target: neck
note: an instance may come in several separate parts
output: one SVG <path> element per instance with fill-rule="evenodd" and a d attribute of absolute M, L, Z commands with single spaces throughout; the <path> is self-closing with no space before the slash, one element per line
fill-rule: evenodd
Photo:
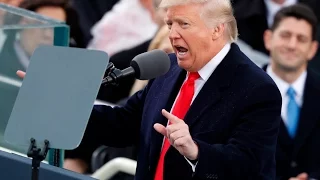
<path fill-rule="evenodd" d="M 291 84 L 297 80 L 300 76 L 306 69 L 306 66 L 302 67 L 298 69 L 292 70 L 293 69 L 288 69 L 277 66 L 273 63 L 271 63 L 271 67 L 273 72 L 279 77 L 286 82 L 290 84 Z"/>
<path fill-rule="evenodd" d="M 205 58 L 206 60 L 201 63 L 203 64 L 199 64 L 197 67 L 193 67 L 193 69 L 186 69 L 187 71 L 192 72 L 198 72 L 200 70 L 220 52 L 228 42 L 224 41 L 216 41 L 214 45 L 215 48 L 212 48 L 210 49 L 211 53 L 206 57 Z"/>

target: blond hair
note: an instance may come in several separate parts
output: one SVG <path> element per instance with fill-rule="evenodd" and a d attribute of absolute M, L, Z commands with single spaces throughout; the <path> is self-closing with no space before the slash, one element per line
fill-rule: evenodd
<path fill-rule="evenodd" d="M 234 42 L 237 40 L 238 36 L 238 32 L 236 20 L 233 14 L 233 10 L 232 7 L 230 0 L 162 0 L 159 6 L 159 8 L 164 8 L 166 9 L 170 7 L 182 5 L 193 4 L 199 4 L 203 5 L 200 13 L 200 17 L 204 20 L 208 27 L 212 28 L 215 27 L 220 24 L 224 24 L 226 29 L 225 33 L 227 37 L 230 42 Z"/>

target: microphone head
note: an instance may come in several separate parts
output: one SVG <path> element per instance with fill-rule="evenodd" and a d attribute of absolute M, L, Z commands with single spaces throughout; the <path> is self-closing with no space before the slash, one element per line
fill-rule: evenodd
<path fill-rule="evenodd" d="M 170 68 L 171 63 L 168 54 L 161 50 L 157 49 L 140 54 L 133 58 L 131 62 L 131 67 L 134 69 L 136 78 L 142 80 L 147 80 L 152 79 L 165 74 L 166 73 L 167 73 Z"/>

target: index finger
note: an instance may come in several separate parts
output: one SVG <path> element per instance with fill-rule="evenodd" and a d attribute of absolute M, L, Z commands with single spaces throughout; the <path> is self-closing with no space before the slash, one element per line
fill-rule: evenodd
<path fill-rule="evenodd" d="M 164 109 L 162 109 L 162 113 L 164 117 L 165 116 L 172 124 L 174 124 L 182 122 L 183 121 L 174 115 L 168 112 Z"/>

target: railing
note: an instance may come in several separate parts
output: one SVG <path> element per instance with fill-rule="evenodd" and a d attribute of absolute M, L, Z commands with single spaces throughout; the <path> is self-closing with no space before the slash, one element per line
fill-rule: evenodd
<path fill-rule="evenodd" d="M 101 180 L 106 180 L 111 178 L 119 172 L 123 172 L 134 176 L 136 171 L 137 162 L 134 160 L 133 160 L 126 158 L 119 157 L 119 158 L 112 159 L 112 160 L 107 163 L 95 172 L 92 176 L 94 178 Z"/>

